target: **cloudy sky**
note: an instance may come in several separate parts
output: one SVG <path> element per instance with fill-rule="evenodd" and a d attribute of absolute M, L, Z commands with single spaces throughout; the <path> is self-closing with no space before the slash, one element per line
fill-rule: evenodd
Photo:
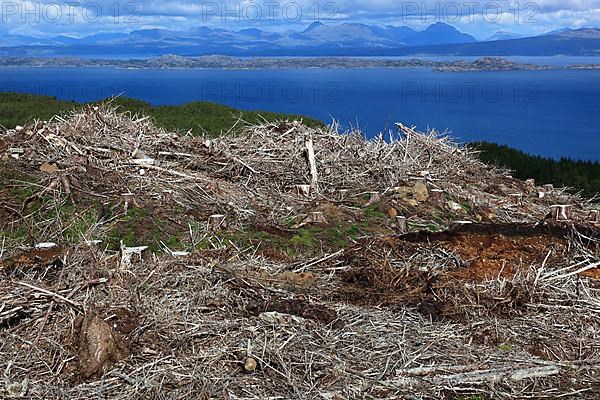
<path fill-rule="evenodd" d="M 560 28 L 600 27 L 600 0 L 516 0 L 475 1 L 421 0 L 413 1 L 391 0 L 347 0 L 341 1 L 319 0 L 250 0 L 180 1 L 170 0 L 124 1 L 119 0 L 69 1 L 44 0 L 40 1 L 0 1 L 0 34 L 18 34 L 38 36 L 66 35 L 79 37 L 99 32 L 124 32 L 148 28 L 164 28 L 182 30 L 200 26 L 218 27 L 233 30 L 248 28 L 257 28 L 274 31 L 293 29 L 298 30 L 317 20 L 326 23 L 356 22 L 380 25 L 405 25 L 420 29 L 436 22 L 446 22 L 483 40 L 498 30 L 528 35 L 543 33 Z"/>

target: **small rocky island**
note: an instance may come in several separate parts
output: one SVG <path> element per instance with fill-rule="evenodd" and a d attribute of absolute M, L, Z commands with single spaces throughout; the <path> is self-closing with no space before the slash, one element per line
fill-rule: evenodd
<path fill-rule="evenodd" d="M 242 58 L 215 55 L 211 56 L 187 57 L 175 55 L 164 55 L 156 58 L 123 60 L 115 59 L 87 59 L 72 57 L 55 58 L 35 57 L 0 57 L 0 67 L 103 67 L 135 69 L 262 69 L 353 68 L 426 68 L 441 72 L 493 71 L 536 70 L 561 69 L 600 69 L 600 64 L 583 64 L 568 66 L 555 66 L 517 63 L 501 57 L 484 57 L 471 62 L 462 60 L 454 61 L 439 61 L 423 60 L 414 58 L 410 59 L 357 58 L 349 57 L 320 57 L 280 58 L 264 57 Z"/>

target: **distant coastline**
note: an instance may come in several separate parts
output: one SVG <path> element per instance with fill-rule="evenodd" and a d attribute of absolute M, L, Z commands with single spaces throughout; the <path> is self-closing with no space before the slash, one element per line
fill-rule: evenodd
<path fill-rule="evenodd" d="M 415 58 L 402 60 L 377 58 L 329 57 L 281 58 L 266 57 L 244 58 L 225 56 L 212 56 L 186 57 L 174 55 L 165 55 L 160 57 L 145 59 L 88 59 L 73 57 L 52 58 L 36 57 L 0 57 L 0 67 L 66 68 L 71 67 L 100 67 L 130 69 L 221 69 L 244 70 L 267 69 L 304 69 L 311 68 L 322 69 L 345 68 L 426 68 L 441 72 L 492 71 L 556 70 L 600 70 L 600 64 L 580 64 L 565 66 L 540 65 L 514 62 L 502 57 L 483 57 L 474 61 L 434 61 Z"/>

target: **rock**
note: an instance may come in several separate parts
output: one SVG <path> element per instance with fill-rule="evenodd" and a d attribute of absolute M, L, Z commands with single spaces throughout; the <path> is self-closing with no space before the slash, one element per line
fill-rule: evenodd
<path fill-rule="evenodd" d="M 9 398 L 14 398 L 21 397 L 22 386 L 21 383 L 16 382 L 18 383 L 11 383 L 6 385 L 5 388 Z"/>
<path fill-rule="evenodd" d="M 395 187 L 393 190 L 396 195 L 401 198 L 406 198 L 413 195 L 413 191 L 412 188 L 404 186 L 400 187 Z"/>
<path fill-rule="evenodd" d="M 85 379 L 102 376 L 102 374 L 116 363 L 130 354 L 126 346 L 117 334 L 113 331 L 112 327 L 97 314 L 93 314 L 88 314 L 83 318 L 79 335 L 79 363 L 81 376 Z"/>
<path fill-rule="evenodd" d="M 463 209 L 462 206 L 457 203 L 453 201 L 449 201 L 446 203 L 449 209 L 456 212 L 459 211 L 460 211 Z"/>
<path fill-rule="evenodd" d="M 306 286 L 313 283 L 315 280 L 315 275 L 311 272 L 306 272 L 298 273 L 287 271 L 280 275 L 280 279 L 295 286 Z"/>
<path fill-rule="evenodd" d="M 415 199 L 419 202 L 424 202 L 428 200 L 429 198 L 429 189 L 428 191 L 427 185 L 421 182 L 417 182 L 414 187 L 414 195 Z"/>
<path fill-rule="evenodd" d="M 396 208 L 392 207 L 390 207 L 387 211 L 387 213 L 388 217 L 395 220 L 398 215 L 398 212 Z"/>
<path fill-rule="evenodd" d="M 40 166 L 40 171 L 45 172 L 43 173 L 51 174 L 56 173 L 59 169 L 56 163 L 45 162 L 45 163 Z"/>
<path fill-rule="evenodd" d="M 257 367 L 257 363 L 255 359 L 251 357 L 247 357 L 244 363 L 244 369 L 248 372 L 253 372 L 255 371 Z"/>

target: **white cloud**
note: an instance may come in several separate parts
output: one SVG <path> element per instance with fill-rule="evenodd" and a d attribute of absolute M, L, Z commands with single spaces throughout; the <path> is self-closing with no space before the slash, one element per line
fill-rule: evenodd
<path fill-rule="evenodd" d="M 600 19 L 600 0 L 539 0 L 531 1 L 497 0 L 493 1 L 429 0 L 404 1 L 384 0 L 242 0 L 188 1 L 162 0 L 134 1 L 125 0 L 13 1 L 0 0 L 0 31 L 25 34 L 66 34 L 79 36 L 100 31 L 128 31 L 149 27 L 174 28 L 183 29 L 203 25 L 233 29 L 256 27 L 275 30 L 298 29 L 316 20 L 346 22 L 362 22 L 383 25 L 409 25 L 419 29 L 435 22 L 444 22 L 452 24 L 467 32 L 482 37 L 497 30 L 505 30 L 526 33 L 537 33 L 562 27 L 598 26 Z"/>

